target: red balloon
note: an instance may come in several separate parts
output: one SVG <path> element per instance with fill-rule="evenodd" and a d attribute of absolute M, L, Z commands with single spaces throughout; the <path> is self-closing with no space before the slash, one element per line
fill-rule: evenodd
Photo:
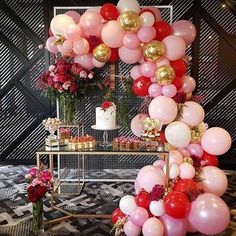
<path fill-rule="evenodd" d="M 188 199 L 183 193 L 175 191 L 171 191 L 164 199 L 164 201 L 166 212 L 167 214 L 175 218 L 184 218 L 188 213 L 190 209 L 190 203 Z"/>
<path fill-rule="evenodd" d="M 132 90 L 137 96 L 141 96 L 141 97 L 149 95 L 148 94 L 148 89 L 151 83 L 151 82 L 150 78 L 142 76 L 135 80 L 134 81 L 132 86 Z"/>
<path fill-rule="evenodd" d="M 218 159 L 216 155 L 213 155 L 206 152 L 205 151 L 203 155 L 200 159 L 201 166 L 216 166 L 217 168 L 218 164 Z"/>
<path fill-rule="evenodd" d="M 189 197 L 191 193 L 195 193 L 199 190 L 198 189 L 197 185 L 195 181 L 191 179 L 179 179 L 175 184 L 173 188 L 174 191 L 180 192 L 184 194 L 188 197 Z"/>
<path fill-rule="evenodd" d="M 118 61 L 119 59 L 118 48 L 110 48 L 111 50 L 111 55 L 109 59 L 110 64 L 111 63 L 114 63 Z"/>
<path fill-rule="evenodd" d="M 170 35 L 172 30 L 171 31 L 171 27 L 167 22 L 163 21 L 158 21 L 160 22 L 155 22 L 153 26 L 156 30 L 156 39 L 160 41 L 162 41 L 166 36 Z"/>
<path fill-rule="evenodd" d="M 181 77 L 185 75 L 187 70 L 187 66 L 186 61 L 182 59 L 179 59 L 175 61 L 171 61 L 170 64 L 174 70 L 175 71 L 175 75 Z"/>
<path fill-rule="evenodd" d="M 167 142 L 167 140 L 166 140 L 164 131 L 160 131 L 160 142 L 163 143 Z"/>
<path fill-rule="evenodd" d="M 118 208 L 114 210 L 112 214 L 111 219 L 114 224 L 119 220 L 125 217 L 126 215 L 119 209 L 121 208 Z"/>
<path fill-rule="evenodd" d="M 146 209 L 149 209 L 149 206 L 151 201 L 149 193 L 145 191 L 141 191 L 135 198 L 135 200 L 136 204 L 140 207 L 142 207 Z"/>
<path fill-rule="evenodd" d="M 89 35 L 91 36 L 86 37 L 87 42 L 88 40 L 89 46 L 89 52 L 92 53 L 95 47 L 97 47 L 100 43 L 101 45 L 102 41 L 99 37 L 93 35 Z"/>
<path fill-rule="evenodd" d="M 139 13 L 139 17 L 142 13 L 147 12 L 152 13 L 155 19 L 156 22 L 156 17 L 154 13 L 151 9 L 145 8 L 143 9 L 141 9 Z"/>
<path fill-rule="evenodd" d="M 105 4 L 101 7 L 100 12 L 101 16 L 106 20 L 117 20 L 118 16 L 119 18 L 119 14 L 118 10 L 115 5 L 110 3 L 107 3 Z"/>
<path fill-rule="evenodd" d="M 182 88 L 183 82 L 183 77 L 176 76 L 172 83 L 172 84 L 176 86 L 177 90 L 180 90 Z"/>

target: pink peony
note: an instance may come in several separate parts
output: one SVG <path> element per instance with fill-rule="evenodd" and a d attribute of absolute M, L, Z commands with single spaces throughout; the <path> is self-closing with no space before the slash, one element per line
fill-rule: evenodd
<path fill-rule="evenodd" d="M 83 70 L 80 72 L 80 77 L 82 78 L 86 78 L 87 76 L 87 72 Z"/>
<path fill-rule="evenodd" d="M 93 72 L 91 72 L 88 74 L 88 78 L 91 79 L 94 77 Z"/>
<path fill-rule="evenodd" d="M 60 84 L 57 82 L 55 83 L 54 84 L 54 88 L 59 89 L 60 88 Z"/>
<path fill-rule="evenodd" d="M 55 65 L 50 65 L 49 67 L 49 71 L 51 71 L 51 72 L 56 68 Z"/>
<path fill-rule="evenodd" d="M 31 168 L 28 172 L 28 174 L 30 174 L 32 178 L 35 178 L 37 174 L 37 170 L 38 171 L 36 167 Z"/>
<path fill-rule="evenodd" d="M 71 69 L 71 73 L 73 73 L 75 75 L 79 75 L 82 70 L 82 69 L 79 64 L 75 63 L 73 65 L 72 63 Z"/>
<path fill-rule="evenodd" d="M 50 171 L 46 170 L 41 172 L 39 178 L 40 176 L 40 178 L 43 182 L 47 182 L 51 180 L 52 179 L 52 175 Z"/>

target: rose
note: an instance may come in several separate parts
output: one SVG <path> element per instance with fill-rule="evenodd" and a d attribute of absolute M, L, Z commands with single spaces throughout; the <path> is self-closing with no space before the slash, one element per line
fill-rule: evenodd
<path fill-rule="evenodd" d="M 78 63 L 74 63 L 73 65 L 72 63 L 71 69 L 71 73 L 75 75 L 79 75 L 82 70 L 82 69 L 79 65 Z"/>
<path fill-rule="evenodd" d="M 76 93 L 78 89 L 78 85 L 74 84 L 71 84 L 69 88 L 70 93 Z"/>
<path fill-rule="evenodd" d="M 31 178 L 35 178 L 38 170 L 36 167 L 31 168 L 28 172 L 28 174 L 29 174 L 33 177 Z"/>
<path fill-rule="evenodd" d="M 93 76 L 93 72 L 91 72 L 88 74 L 88 78 L 91 79 L 92 79 L 94 75 Z"/>
<path fill-rule="evenodd" d="M 38 198 L 35 193 L 31 194 L 28 194 L 28 200 L 33 203 L 37 201 L 38 199 Z"/>
<path fill-rule="evenodd" d="M 56 78 L 57 81 L 63 83 L 67 81 L 67 80 L 66 76 L 62 75 L 58 75 Z"/>
<path fill-rule="evenodd" d="M 26 174 L 25 177 L 26 180 L 31 180 L 32 178 L 31 174 Z"/>
<path fill-rule="evenodd" d="M 52 175 L 50 171 L 44 170 L 46 171 L 42 171 L 39 176 L 39 177 L 43 182 L 47 182 L 51 180 L 52 179 Z"/>
<path fill-rule="evenodd" d="M 53 82 L 53 77 L 49 76 L 47 80 L 48 85 L 51 86 L 53 85 L 54 81 Z"/>
<path fill-rule="evenodd" d="M 63 87 L 60 85 L 58 89 L 58 92 L 61 93 L 63 92 Z"/>
<path fill-rule="evenodd" d="M 101 104 L 101 108 L 104 110 L 108 109 L 111 105 L 112 107 L 112 103 L 109 101 L 105 101 Z"/>
<path fill-rule="evenodd" d="M 60 88 L 60 84 L 57 82 L 56 83 L 55 82 L 53 86 L 55 87 L 53 88 L 59 89 Z"/>
<path fill-rule="evenodd" d="M 82 78 L 86 78 L 87 76 L 87 72 L 83 70 L 80 72 L 80 77 Z"/>
<path fill-rule="evenodd" d="M 46 186 L 38 186 L 35 191 L 36 196 L 39 198 L 40 198 L 44 197 L 47 191 L 47 190 Z"/>
<path fill-rule="evenodd" d="M 69 86 L 70 88 L 71 82 L 70 81 L 66 81 L 62 86 L 65 90 L 68 90 Z"/>
<path fill-rule="evenodd" d="M 50 65 L 49 67 L 49 71 L 51 71 L 51 72 L 57 67 L 54 65 Z"/>

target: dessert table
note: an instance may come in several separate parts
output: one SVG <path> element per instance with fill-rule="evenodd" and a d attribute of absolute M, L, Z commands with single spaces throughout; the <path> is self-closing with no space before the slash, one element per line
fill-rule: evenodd
<path fill-rule="evenodd" d="M 114 148 L 111 146 L 102 147 L 97 141 L 95 148 L 91 149 L 72 150 L 68 148 L 68 146 L 49 147 L 45 146 L 42 147 L 36 151 L 37 166 L 40 170 L 42 163 L 41 158 L 48 157 L 48 161 L 49 165 L 48 167 L 53 175 L 53 189 L 51 193 L 51 207 L 65 214 L 65 216 L 48 222 L 46 223 L 51 224 L 56 223 L 60 221 L 71 218 L 110 218 L 111 215 L 87 214 L 79 214 L 72 213 L 66 210 L 54 205 L 54 198 L 57 196 L 62 196 L 79 195 L 82 191 L 85 182 L 84 173 L 85 169 L 84 162 L 85 156 L 88 157 L 94 155 L 107 155 L 112 156 L 127 155 L 132 156 L 135 158 L 146 155 L 151 156 L 155 156 L 162 159 L 166 161 L 166 175 L 165 186 L 168 187 L 169 173 L 169 155 L 167 151 L 159 152 L 161 151 L 149 151 L 146 146 L 142 145 L 136 150 L 122 150 Z M 77 169 L 78 173 L 77 178 L 65 178 L 67 170 L 61 171 L 60 166 L 60 159 L 61 155 L 66 155 L 69 159 L 71 155 L 77 156 L 78 160 L 78 164 Z M 69 188 L 73 188 L 73 192 L 68 192 L 67 189 Z M 57 165 L 54 165 L 55 158 L 57 161 Z"/>

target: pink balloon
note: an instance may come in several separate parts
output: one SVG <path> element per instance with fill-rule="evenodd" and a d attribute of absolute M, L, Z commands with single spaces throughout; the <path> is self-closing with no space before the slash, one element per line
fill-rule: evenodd
<path fill-rule="evenodd" d="M 181 148 L 176 150 L 179 151 L 182 155 L 183 157 L 188 156 L 190 156 L 191 155 L 189 151 L 188 150 L 184 148 Z"/>
<path fill-rule="evenodd" d="M 163 169 L 165 165 L 166 164 L 164 160 L 158 160 L 154 162 L 153 165 L 153 166 L 158 168 Z"/>
<path fill-rule="evenodd" d="M 172 25 L 172 32 L 174 35 L 182 37 L 185 41 L 187 45 L 190 45 L 194 40 L 196 36 L 196 29 L 194 25 L 190 22 L 186 20 L 181 20 L 174 22 Z"/>
<path fill-rule="evenodd" d="M 182 165 L 181 163 L 179 167 L 180 169 L 180 175 L 179 173 L 180 178 L 185 179 L 192 179 L 195 175 L 196 171 L 195 173 L 195 169 L 192 165 L 188 163 L 182 163 Z"/>
<path fill-rule="evenodd" d="M 54 54 L 58 53 L 58 49 L 56 45 L 55 44 L 55 43 L 57 39 L 55 36 L 52 36 L 48 38 L 46 42 L 46 49 L 50 52 Z"/>
<path fill-rule="evenodd" d="M 125 33 L 117 21 L 113 20 L 109 21 L 103 26 L 101 33 L 101 37 L 104 43 L 108 46 L 112 48 L 117 48 L 122 46 L 123 44 L 123 39 L 125 35 Z"/>
<path fill-rule="evenodd" d="M 128 220 L 130 221 L 127 221 L 124 225 L 124 232 L 126 236 L 139 236 L 141 233 L 141 227 L 138 226 L 132 223 L 132 221 Z"/>
<path fill-rule="evenodd" d="M 192 144 L 189 144 L 187 148 L 191 155 L 198 156 L 196 157 L 200 158 L 202 157 L 204 152 L 203 149 L 200 144 L 190 143 Z"/>
<path fill-rule="evenodd" d="M 206 131 L 203 135 L 201 141 L 201 145 L 204 150 L 208 153 L 209 153 L 213 155 L 221 155 L 225 153 L 230 149 L 232 142 L 231 136 L 230 135 L 225 129 L 218 127 L 214 127 L 207 130 Z"/>
<path fill-rule="evenodd" d="M 170 165 L 174 163 L 178 165 L 180 165 L 183 161 L 183 157 L 181 153 L 182 152 L 180 152 L 176 150 L 171 150 L 169 153 L 169 163 Z"/>
<path fill-rule="evenodd" d="M 59 51 L 61 54 L 66 56 L 70 55 L 73 49 L 73 42 L 69 40 L 65 40 L 62 45 L 59 45 L 57 46 Z"/>
<path fill-rule="evenodd" d="M 157 67 L 160 67 L 164 65 L 170 65 L 170 64 L 169 60 L 163 57 L 161 59 L 156 62 Z"/>
<path fill-rule="evenodd" d="M 139 137 L 140 137 L 142 132 L 144 129 L 143 124 L 143 120 L 147 118 L 148 116 L 145 114 L 139 114 L 137 115 L 132 119 L 131 124 L 131 130 L 133 133 L 135 135 Z"/>
<path fill-rule="evenodd" d="M 165 177 L 164 172 L 160 169 L 152 166 L 153 169 L 149 168 L 148 170 L 139 172 L 138 177 L 137 175 L 137 180 L 139 187 L 145 189 L 145 191 L 150 192 L 152 189 L 156 184 L 163 185 L 164 185 L 165 181 Z"/>
<path fill-rule="evenodd" d="M 140 46 L 140 41 L 137 35 L 138 34 L 132 33 L 127 33 L 124 35 L 123 42 L 124 46 L 130 49 L 134 49 Z"/>
<path fill-rule="evenodd" d="M 73 50 L 76 54 L 76 55 L 81 56 L 87 54 L 89 51 L 89 44 L 87 40 L 83 38 L 80 38 L 78 41 L 74 41 Z"/>
<path fill-rule="evenodd" d="M 157 97 L 162 95 L 162 86 L 157 83 L 154 83 L 150 85 L 148 89 L 149 95 L 152 97 Z"/>
<path fill-rule="evenodd" d="M 188 76 L 184 76 L 183 80 L 183 84 L 181 90 L 185 93 L 192 93 L 196 87 L 196 82 L 192 77 L 187 75 Z"/>
<path fill-rule="evenodd" d="M 118 51 L 119 56 L 122 61 L 128 64 L 133 64 L 137 62 L 141 59 L 142 55 L 142 51 L 141 48 L 130 49 L 124 46 L 123 46 L 119 48 Z"/>
<path fill-rule="evenodd" d="M 174 100 L 168 97 L 163 96 L 159 96 L 159 97 L 154 98 L 149 105 L 149 114 L 151 118 L 155 118 L 161 120 L 164 124 L 168 124 L 172 122 L 175 118 L 177 114 L 177 106 Z"/>
<path fill-rule="evenodd" d="M 140 67 L 141 66 L 137 65 L 133 67 L 132 68 L 130 72 L 130 74 L 133 80 L 137 80 L 136 79 L 141 77 L 142 75 L 140 71 Z"/>
<path fill-rule="evenodd" d="M 160 217 L 160 221 L 161 221 L 164 227 L 164 236 L 182 236 L 186 235 L 187 231 L 188 223 L 186 219 L 185 218 L 181 219 L 174 218 L 170 216 L 167 214 L 164 215 Z"/>
<path fill-rule="evenodd" d="M 188 220 L 192 226 L 202 233 L 209 235 L 214 235 L 222 232 L 228 226 L 230 219 L 230 213 L 228 208 L 224 201 L 220 198 L 213 194 L 205 193 L 203 194 L 198 196 L 196 200 L 192 202 L 191 209 L 188 218 Z"/>
<path fill-rule="evenodd" d="M 135 194 L 138 195 L 139 194 L 141 190 L 137 182 L 137 179 L 135 179 L 134 186 L 135 190 Z"/>
<path fill-rule="evenodd" d="M 174 97 L 176 95 L 177 91 L 177 90 L 175 86 L 176 85 L 170 84 L 168 85 L 166 85 L 162 87 L 162 94 L 165 96 L 170 97 Z"/>
<path fill-rule="evenodd" d="M 165 57 L 169 60 L 174 61 L 172 60 L 177 60 L 183 57 L 184 57 L 186 48 L 186 44 L 183 38 L 174 35 L 170 35 L 166 37 L 161 41 L 164 43 L 165 47 Z"/>
<path fill-rule="evenodd" d="M 201 105 L 195 102 L 191 101 L 188 101 L 184 103 L 184 106 L 182 111 L 180 120 L 182 121 L 191 127 L 196 126 L 202 123 L 204 119 L 205 115 L 204 109 L 203 109 Z"/>
<path fill-rule="evenodd" d="M 155 21 L 161 21 L 161 13 L 159 9 L 153 6 L 146 6 L 141 9 L 148 9 L 152 10 L 155 16 Z"/>
<path fill-rule="evenodd" d="M 87 54 L 80 56 L 75 56 L 74 58 L 74 62 L 79 64 L 83 67 L 89 70 L 91 70 L 95 67 L 94 66 L 92 62 L 93 55 L 90 53 L 88 54 Z"/>
<path fill-rule="evenodd" d="M 139 61 L 140 64 L 142 64 L 146 62 L 146 61 L 143 56 L 142 56 L 140 60 Z"/>
<path fill-rule="evenodd" d="M 69 16 L 74 20 L 75 24 L 78 24 L 80 19 L 81 15 L 75 11 L 68 11 L 64 14 Z"/>
<path fill-rule="evenodd" d="M 147 219 L 144 224 L 142 230 L 143 236 L 163 236 L 164 232 L 164 228 L 163 225 L 160 220 L 154 217 Z"/>
<path fill-rule="evenodd" d="M 150 62 L 146 62 L 140 65 L 140 72 L 141 72 L 143 76 L 149 77 L 153 77 L 155 74 L 156 69 L 157 67 L 155 63 Z"/>
<path fill-rule="evenodd" d="M 147 210 L 142 207 L 138 207 L 131 213 L 130 218 L 130 220 L 136 225 L 141 227 L 148 218 L 149 216 Z"/>
<path fill-rule="evenodd" d="M 151 77 L 150 79 L 152 83 L 156 83 L 156 78 L 155 77 Z"/>
<path fill-rule="evenodd" d="M 148 43 L 146 42 L 149 42 L 154 39 L 156 35 L 156 30 L 152 27 L 148 26 L 144 26 L 140 28 L 138 32 L 138 37 L 140 41 Z"/>
<path fill-rule="evenodd" d="M 105 62 L 103 62 L 97 61 L 93 56 L 92 62 L 95 67 L 100 68 L 104 66 L 105 64 Z"/>
<path fill-rule="evenodd" d="M 70 24 L 64 31 L 64 35 L 66 39 L 74 41 L 78 40 L 81 36 L 82 32 L 80 26 L 75 24 Z"/>
<path fill-rule="evenodd" d="M 196 228 L 195 229 L 189 221 L 188 223 L 188 227 L 187 232 L 194 233 L 198 231 Z"/>
<path fill-rule="evenodd" d="M 82 28 L 84 35 L 88 36 L 91 35 L 97 36 L 100 37 L 103 26 L 102 22 L 103 20 L 102 16 L 98 13 L 93 11 L 87 11 L 80 17 L 80 21 L 79 23 L 81 28 Z"/>
<path fill-rule="evenodd" d="M 228 185 L 228 181 L 226 176 L 224 172 L 218 168 L 214 166 L 205 166 L 207 167 L 203 167 L 201 172 L 200 174 L 200 178 L 202 178 L 204 180 L 200 182 L 200 186 L 202 187 L 205 192 L 214 194 L 218 196 L 219 196 L 223 195 L 226 190 Z"/>

